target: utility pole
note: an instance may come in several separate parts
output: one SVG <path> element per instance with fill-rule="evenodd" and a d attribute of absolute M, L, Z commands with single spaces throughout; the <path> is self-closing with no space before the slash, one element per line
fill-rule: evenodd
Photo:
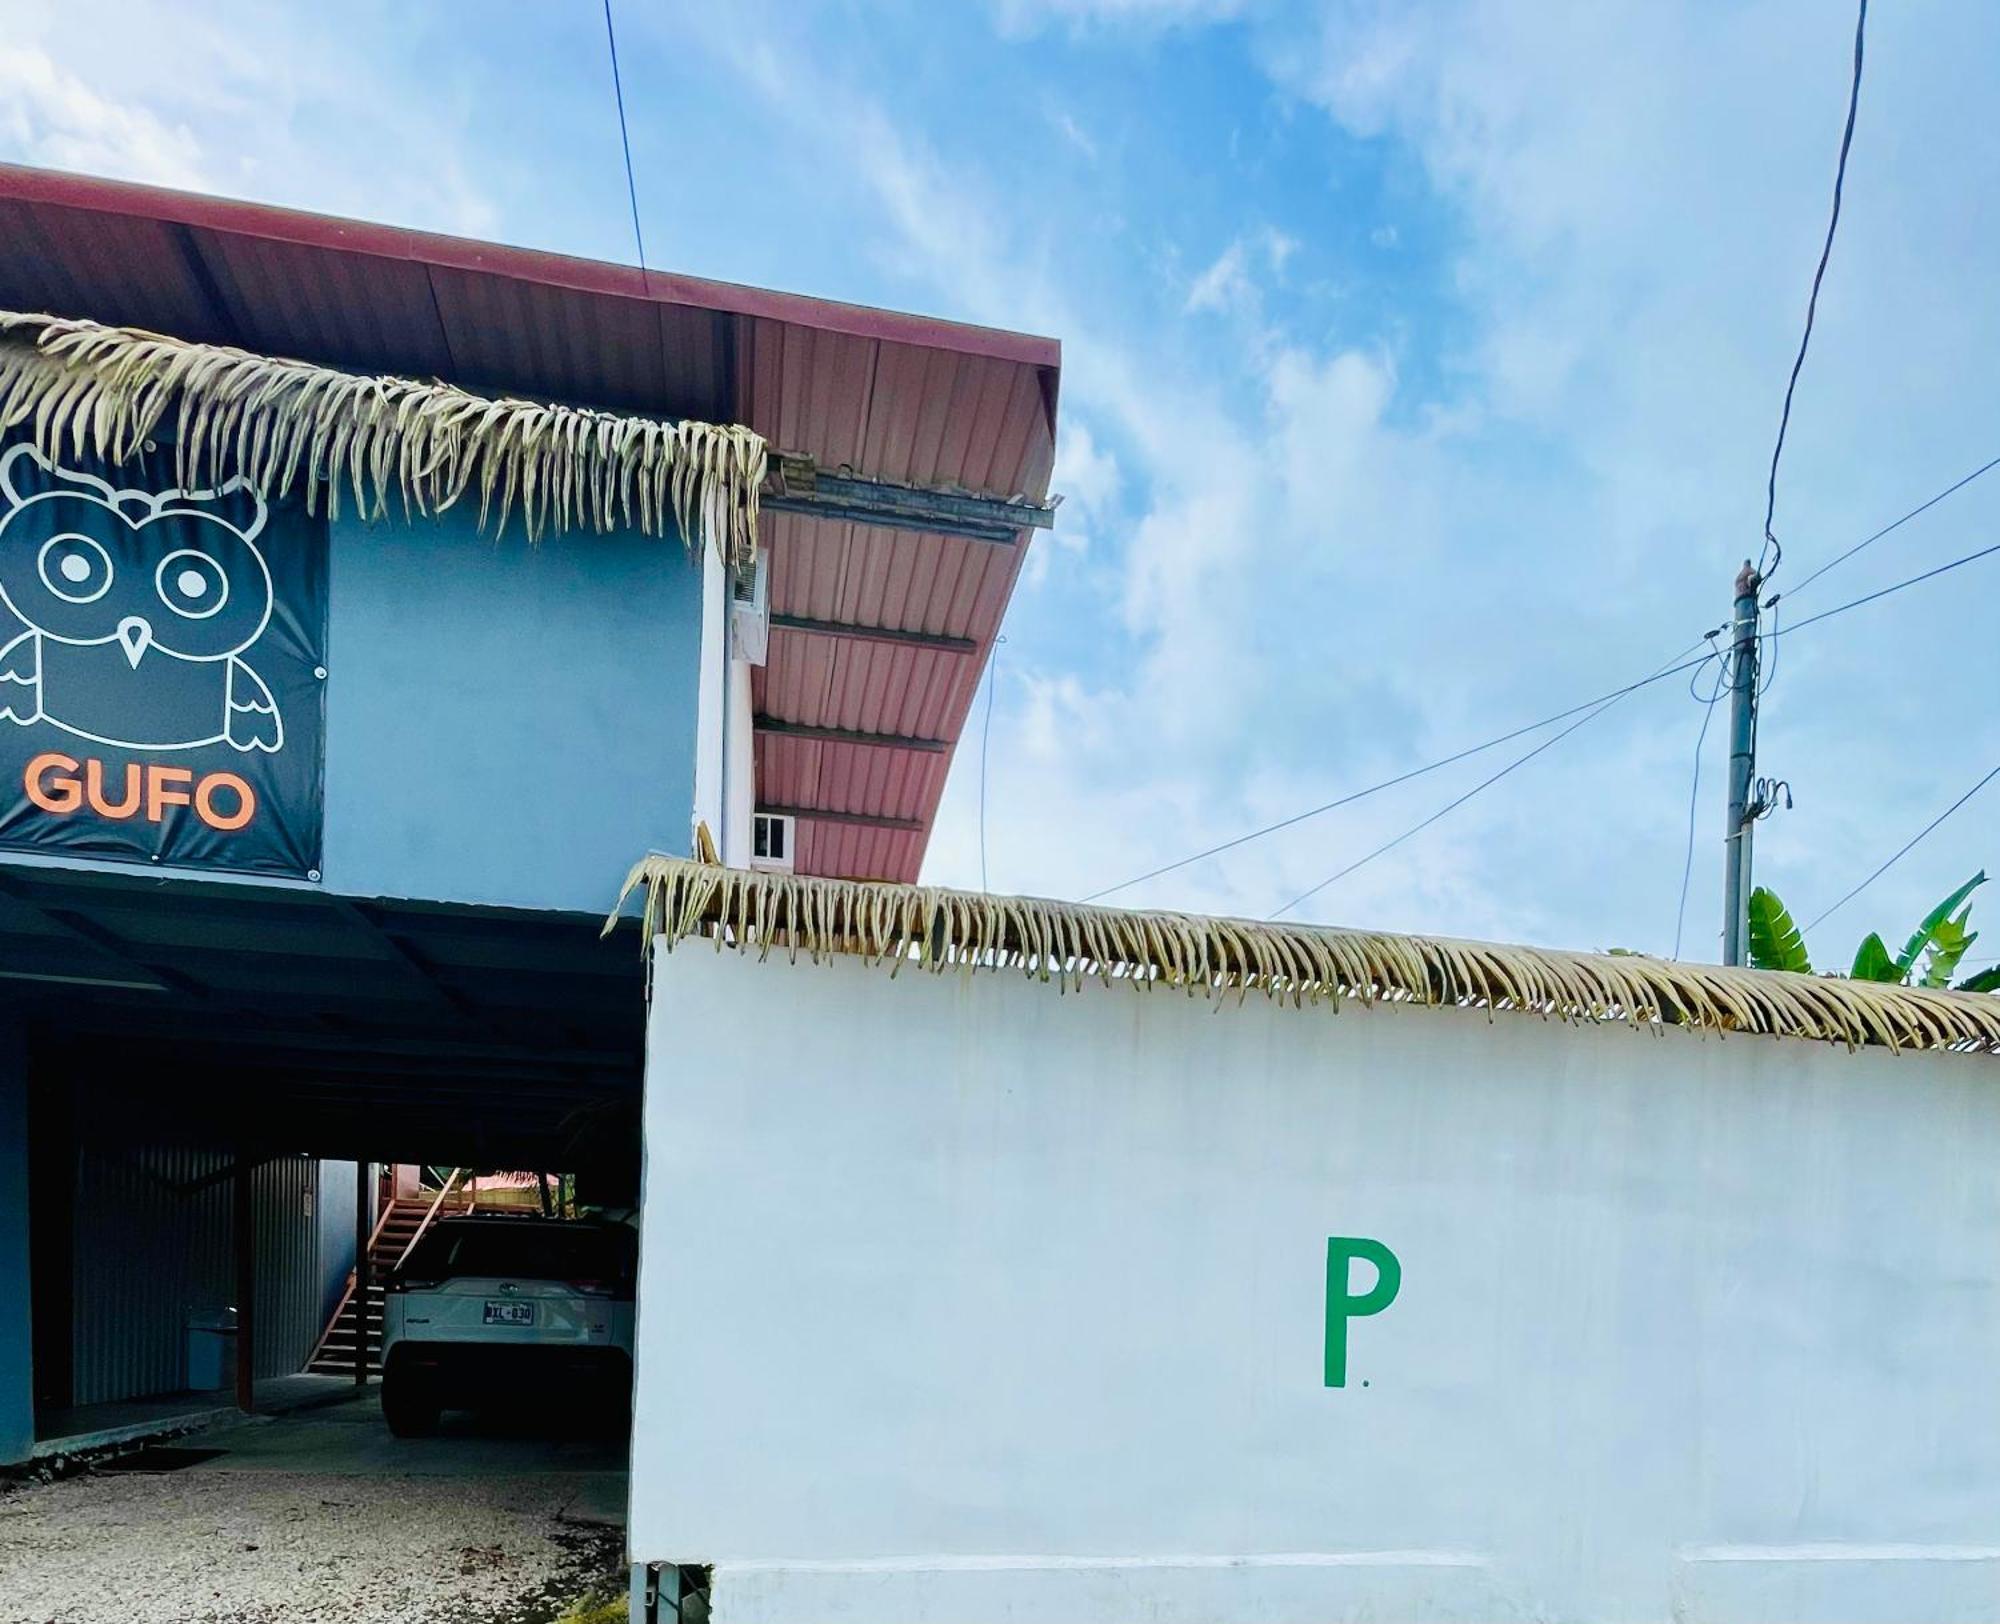
<path fill-rule="evenodd" d="M 1751 886 L 1753 825 L 1750 797 L 1754 771 L 1758 652 L 1758 592 L 1762 580 L 1752 563 L 1747 559 L 1735 581 L 1730 660 L 1731 716 L 1731 746 L 1725 831 L 1723 962 L 1729 966 L 1741 966 L 1748 958 L 1748 902 Z"/>

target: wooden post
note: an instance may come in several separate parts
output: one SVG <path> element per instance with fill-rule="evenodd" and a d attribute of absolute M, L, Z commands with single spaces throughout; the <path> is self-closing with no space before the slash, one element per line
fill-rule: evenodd
<path fill-rule="evenodd" d="M 354 1379 L 356 1387 L 366 1386 L 368 1358 L 368 1305 L 370 1280 L 369 1245 L 374 1225 L 376 1184 L 372 1163 L 356 1162 L 355 1238 L 355 1280 L 353 1298 L 355 1310 Z"/>
<path fill-rule="evenodd" d="M 235 1390 L 238 1408 L 246 1413 L 254 1413 L 256 1328 L 255 1275 L 256 1244 L 253 1179 L 254 1164 L 248 1152 L 239 1148 L 233 1174 L 233 1240 L 235 1259 L 237 1321 Z"/>

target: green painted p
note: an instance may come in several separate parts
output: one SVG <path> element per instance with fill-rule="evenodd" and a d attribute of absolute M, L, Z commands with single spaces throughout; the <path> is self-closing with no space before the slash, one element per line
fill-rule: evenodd
<path fill-rule="evenodd" d="M 1400 1289 L 1401 1267 L 1396 1255 L 1378 1240 L 1356 1237 L 1329 1237 L 1327 1244 L 1326 1301 L 1324 1367 L 1326 1387 L 1339 1388 L 1346 1386 L 1348 1321 L 1381 1313 L 1394 1301 Z M 1353 1295 L 1349 1263 L 1358 1258 L 1373 1265 L 1377 1277 L 1364 1293 Z"/>

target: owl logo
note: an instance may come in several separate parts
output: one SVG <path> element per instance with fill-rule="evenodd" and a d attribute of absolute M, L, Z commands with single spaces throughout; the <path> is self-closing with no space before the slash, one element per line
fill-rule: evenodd
<path fill-rule="evenodd" d="M 273 606 L 272 576 L 255 542 L 267 519 L 266 504 L 237 479 L 212 492 L 118 490 L 99 478 L 54 466 L 28 443 L 0 453 L 0 603 L 29 628 L 0 647 L 0 721 L 45 723 L 95 743 L 143 751 L 227 743 L 238 751 L 275 753 L 284 747 L 284 722 L 268 685 L 243 657 L 269 624 Z"/>

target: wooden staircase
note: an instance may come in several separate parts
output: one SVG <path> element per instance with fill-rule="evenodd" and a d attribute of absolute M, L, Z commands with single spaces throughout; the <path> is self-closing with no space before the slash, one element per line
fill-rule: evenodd
<path fill-rule="evenodd" d="M 443 1192 L 418 1198 L 398 1197 L 386 1202 L 369 1243 L 369 1285 L 365 1304 L 369 1374 L 379 1373 L 386 1279 L 419 1235 L 441 1211 L 462 1212 L 467 1202 L 462 1192 L 454 1198 L 451 1184 Z M 306 1367 L 309 1373 L 353 1376 L 355 1367 L 357 1318 L 364 1308 L 354 1300 L 354 1277 L 351 1271 L 345 1290 Z"/>

